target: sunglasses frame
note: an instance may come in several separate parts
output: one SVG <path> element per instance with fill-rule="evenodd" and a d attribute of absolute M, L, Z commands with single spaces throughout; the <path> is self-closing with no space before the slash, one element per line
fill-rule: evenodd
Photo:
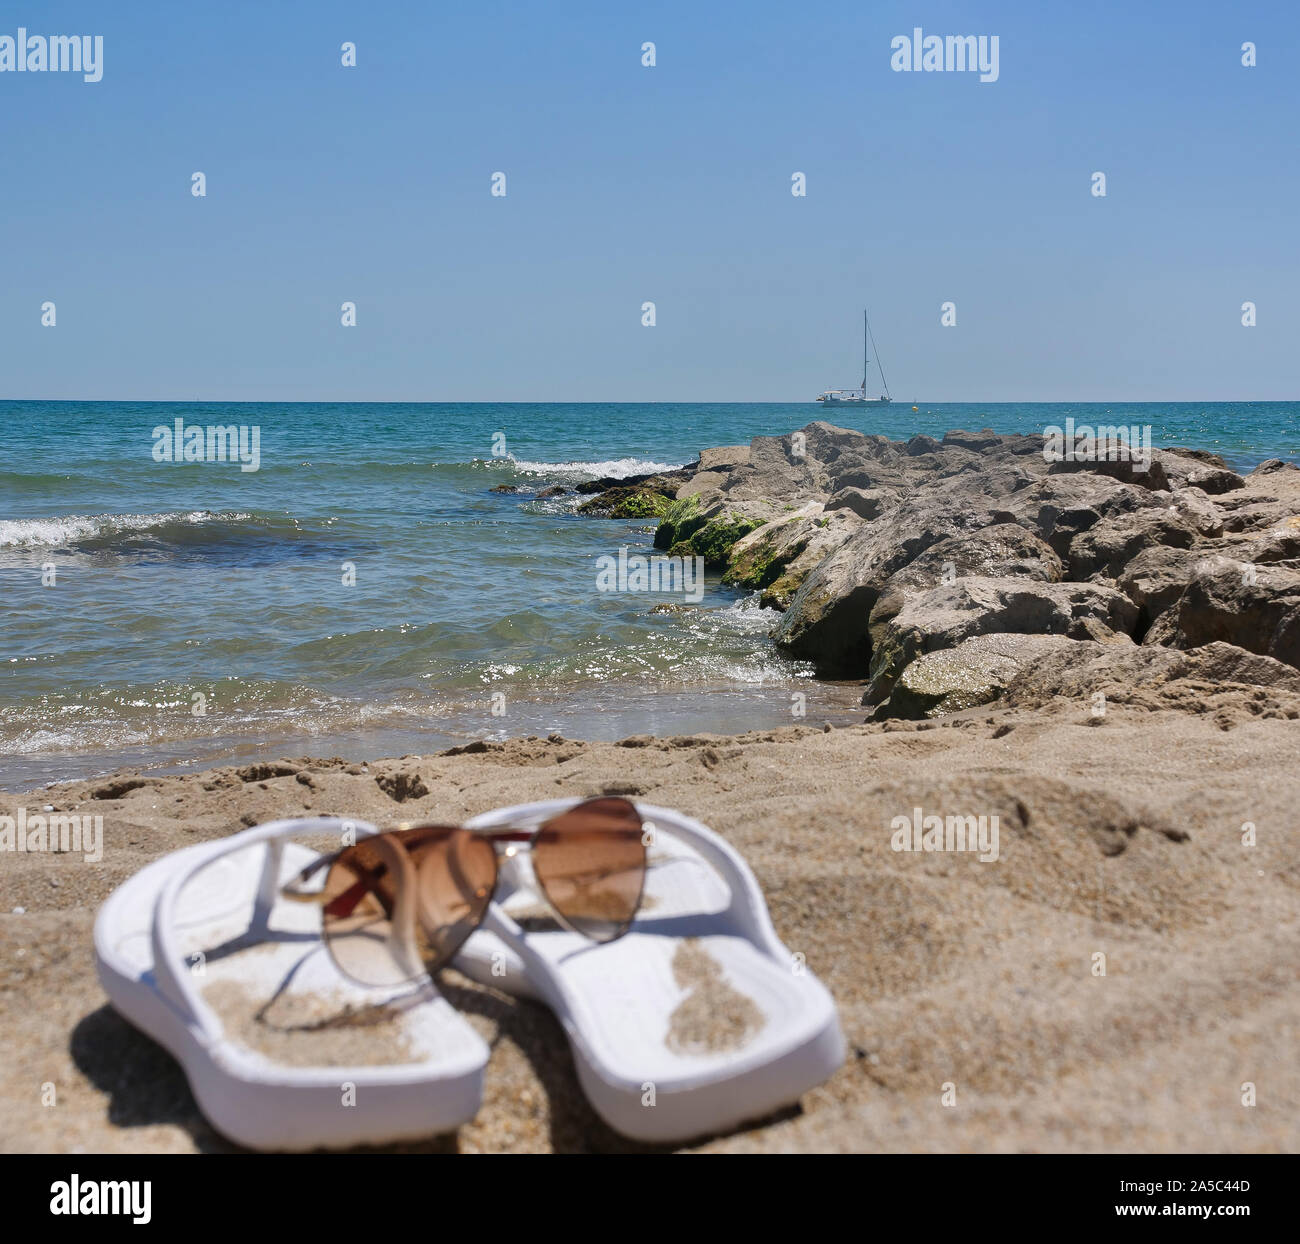
<path fill-rule="evenodd" d="M 526 844 L 530 853 L 536 839 L 552 821 L 569 814 L 591 803 L 613 800 L 624 802 L 637 821 L 643 858 L 636 901 L 627 920 L 618 924 L 618 932 L 612 937 L 598 939 L 575 927 L 555 903 L 535 866 L 531 872 L 548 909 L 561 927 L 597 945 L 609 944 L 619 940 L 631 929 L 644 898 L 646 879 L 650 863 L 644 839 L 646 822 L 632 801 L 620 796 L 596 796 L 576 803 L 535 826 L 498 826 L 480 829 L 429 822 L 403 822 L 378 834 L 368 835 L 361 841 L 372 842 L 378 838 L 424 830 L 440 830 L 448 833 L 463 832 L 486 841 L 493 847 L 494 871 L 488 899 L 478 920 L 450 955 L 425 968 L 425 974 L 431 976 L 448 966 L 468 938 L 480 929 L 496 894 L 500 879 L 502 859 L 513 859 L 519 851 L 519 844 Z M 292 902 L 324 906 L 326 889 L 304 891 L 299 887 L 322 869 L 332 867 L 336 861 L 360 843 L 355 843 L 329 855 L 323 855 L 302 870 L 279 890 L 280 897 Z"/>

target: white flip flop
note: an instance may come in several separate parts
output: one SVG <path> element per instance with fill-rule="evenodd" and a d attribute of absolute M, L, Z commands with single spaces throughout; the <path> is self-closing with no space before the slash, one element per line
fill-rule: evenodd
<path fill-rule="evenodd" d="M 278 821 L 168 855 L 150 864 L 118 888 L 101 907 L 94 924 L 98 976 L 115 1010 L 177 1057 L 205 1116 L 223 1135 L 254 1149 L 336 1148 L 424 1137 L 453 1130 L 474 1116 L 481 1101 L 488 1046 L 429 980 L 379 990 L 356 984 L 339 971 L 321 940 L 319 908 L 282 900 L 279 891 L 319 854 L 287 839 L 295 835 L 340 835 L 350 825 L 359 837 L 379 832 L 366 822 L 324 817 Z M 272 1049 L 252 1047 L 247 1037 L 262 1038 L 259 1023 L 243 1023 L 242 999 L 250 999 L 249 1012 L 265 1003 L 345 1022 L 348 1045 L 309 1065 L 301 1064 L 325 1024 L 292 1022 L 271 1031 Z M 214 1010 L 214 986 L 240 1001 L 234 1012 Z"/>
<path fill-rule="evenodd" d="M 844 1060 L 844 1044 L 834 1003 L 828 991 L 782 943 L 773 928 L 761 890 L 740 854 L 704 825 L 671 810 L 637 803 L 638 811 L 653 833 L 642 906 L 628 933 L 618 940 L 600 945 L 564 928 L 525 933 L 518 922 L 532 908 L 544 910 L 525 851 L 502 860 L 496 894 L 483 923 L 462 948 L 453 965 L 481 983 L 545 1002 L 558 1016 L 569 1038 L 581 1084 L 595 1110 L 617 1132 L 640 1141 L 677 1141 L 722 1132 L 790 1105 L 830 1076 Z M 562 799 L 492 811 L 466 823 L 470 830 L 509 825 L 528 829 L 581 801 Z"/>

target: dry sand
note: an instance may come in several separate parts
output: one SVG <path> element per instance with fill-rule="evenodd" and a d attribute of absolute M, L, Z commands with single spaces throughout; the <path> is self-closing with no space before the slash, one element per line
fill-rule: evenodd
<path fill-rule="evenodd" d="M 94 866 L 73 855 L 0 856 L 0 1034 L 4 1037 L 0 1147 L 7 1151 L 180 1151 L 230 1148 L 201 1118 L 175 1061 L 110 1010 L 94 976 L 90 931 L 97 906 L 119 882 L 161 853 L 283 815 L 333 812 L 376 820 L 460 820 L 495 806 L 548 797 L 620 792 L 678 808 L 718 829 L 748 857 L 766 893 L 778 932 L 835 994 L 850 1052 L 843 1069 L 782 1116 L 689 1147 L 712 1150 L 1127 1151 L 1295 1151 L 1300 1141 L 1300 723 L 1256 717 L 1244 692 L 1233 713 L 1153 712 L 1122 704 L 1094 720 L 1083 703 L 1058 701 L 1041 710 L 976 710 L 940 724 L 895 723 L 826 731 L 806 726 L 731 738 L 630 739 L 616 745 L 525 739 L 466 753 L 355 764 L 311 760 L 161 779 L 128 774 L 0 798 L 0 813 L 52 806 L 105 817 L 104 861 Z M 600 1122 L 583 1099 L 561 1029 L 543 1008 L 487 991 L 449 974 L 442 985 L 494 1048 L 481 1113 L 455 1136 L 430 1139 L 426 1151 L 633 1150 Z M 891 850 L 891 818 L 924 812 L 998 815 L 1000 860 Z M 674 1028 L 683 1043 L 713 1039 L 687 1000 Z M 711 972 L 688 953 L 674 966 L 682 982 L 709 986 Z M 741 1001 L 727 1016 L 740 1035 L 751 1020 Z M 1256 826 L 1257 846 L 1243 845 L 1243 823 Z M 55 1085 L 56 1105 L 42 1106 L 44 1085 Z"/>

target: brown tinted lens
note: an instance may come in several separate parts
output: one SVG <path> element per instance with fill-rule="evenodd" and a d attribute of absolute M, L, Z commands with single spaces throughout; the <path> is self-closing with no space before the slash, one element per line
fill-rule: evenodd
<path fill-rule="evenodd" d="M 490 842 L 460 828 L 430 827 L 405 831 L 403 837 L 416 874 L 415 934 L 419 953 L 430 973 L 448 962 L 483 919 L 497 880 L 496 852 Z"/>
<path fill-rule="evenodd" d="M 646 868 L 641 819 L 631 801 L 613 796 L 589 800 L 545 822 L 534 839 L 531 853 L 534 872 L 550 903 L 571 927 L 599 943 L 614 940 L 627 931 L 640 903 Z"/>
<path fill-rule="evenodd" d="M 392 986 L 416 978 L 424 969 L 412 954 L 409 931 L 403 932 L 402 923 L 410 924 L 410 892 L 414 883 L 410 861 L 395 834 L 383 834 L 368 838 L 341 853 L 331 865 L 323 890 L 322 929 L 324 940 L 338 968 L 353 980 L 368 986 Z"/>
<path fill-rule="evenodd" d="M 437 970 L 453 956 L 484 916 L 496 882 L 496 858 L 492 844 L 460 828 L 432 826 L 376 835 L 343 852 L 332 865 L 324 888 L 322 927 L 326 943 L 340 971 L 356 981 L 369 986 L 394 986 Z"/>

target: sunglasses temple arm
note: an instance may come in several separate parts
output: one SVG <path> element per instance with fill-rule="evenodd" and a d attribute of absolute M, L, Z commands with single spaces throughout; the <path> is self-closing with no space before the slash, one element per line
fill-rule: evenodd
<path fill-rule="evenodd" d="M 375 883 L 385 870 L 381 870 L 375 877 L 363 877 L 345 891 L 331 899 L 325 909 L 327 914 L 335 918 L 345 918 L 350 915 L 367 892 L 374 891 L 387 911 L 390 905 L 384 896 L 375 889 Z M 282 888 L 279 893 L 284 899 L 300 903 L 322 905 L 325 901 L 324 890 L 304 891 L 297 888 L 322 867 L 333 862 L 337 855 L 324 857 L 315 861 Z"/>
<path fill-rule="evenodd" d="M 322 868 L 332 864 L 340 852 L 333 855 L 320 857 L 301 871 L 280 889 L 280 896 L 293 902 L 319 904 L 324 900 L 323 891 L 304 891 L 298 888 Z"/>

